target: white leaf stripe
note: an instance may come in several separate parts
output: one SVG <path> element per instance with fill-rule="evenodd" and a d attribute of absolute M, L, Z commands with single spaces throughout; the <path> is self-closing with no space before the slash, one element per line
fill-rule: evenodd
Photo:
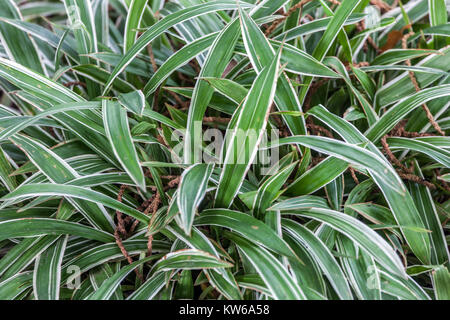
<path fill-rule="evenodd" d="M 33 275 L 33 288 L 36 299 L 41 300 L 59 300 L 59 295 L 61 276 L 61 265 L 67 243 L 68 236 L 64 236 L 38 256 L 35 263 L 35 267 Z"/>
<path fill-rule="evenodd" d="M 236 242 L 241 251 L 251 262 L 272 294 L 275 299 L 288 300 L 302 300 L 306 299 L 305 295 L 286 269 L 275 257 L 264 248 L 252 246 L 251 243 L 237 235 L 227 232 L 226 236 Z"/>

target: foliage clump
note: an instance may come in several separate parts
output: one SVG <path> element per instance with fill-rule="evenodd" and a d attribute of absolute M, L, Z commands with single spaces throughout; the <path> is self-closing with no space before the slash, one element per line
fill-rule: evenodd
<path fill-rule="evenodd" d="M 450 143 L 449 137 L 450 57 L 448 11 L 445 0 L 361 0 L 245 0 L 181 0 L 175 1 L 101 0 L 24 1 L 4 0 L 0 2 L 0 189 L 0 299 L 316 299 L 449 299 Z"/>

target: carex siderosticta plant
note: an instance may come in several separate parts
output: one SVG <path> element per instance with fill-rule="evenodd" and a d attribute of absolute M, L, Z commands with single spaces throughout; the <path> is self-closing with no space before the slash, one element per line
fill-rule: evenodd
<path fill-rule="evenodd" d="M 0 299 L 53 300 L 242 299 L 249 300 L 450 299 L 449 251 L 450 203 L 450 111 L 450 31 L 448 2 L 441 0 L 170 0 L 89 0 L 37 1 L 1 0 L 0 11 Z"/>

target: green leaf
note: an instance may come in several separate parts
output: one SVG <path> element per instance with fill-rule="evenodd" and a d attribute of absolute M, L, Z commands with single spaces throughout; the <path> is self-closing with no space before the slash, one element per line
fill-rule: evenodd
<path fill-rule="evenodd" d="M 70 280 L 69 278 L 74 274 L 70 272 L 72 266 L 78 266 L 80 269 L 80 273 L 85 273 L 107 262 L 120 261 L 126 259 L 115 241 L 111 243 L 99 244 L 95 243 L 95 246 L 85 249 L 81 254 L 74 256 L 70 256 L 70 260 L 64 263 L 61 273 L 61 283 L 66 283 Z M 147 239 L 127 239 L 122 242 L 123 246 L 131 256 L 137 255 L 147 251 Z M 170 249 L 168 244 L 158 240 L 153 240 L 152 245 L 153 249 L 152 252 L 157 253 L 167 253 Z"/>
<path fill-rule="evenodd" d="M 87 0 L 64 0 L 64 3 L 68 17 L 68 21 L 73 32 L 77 43 L 77 50 L 80 55 L 81 53 L 80 60 L 82 64 L 88 64 L 92 63 L 91 58 L 82 55 L 98 51 L 96 27 L 91 3 Z M 100 92 L 98 85 L 89 79 L 86 79 L 87 89 L 90 96 L 93 97 L 98 96 Z"/>
<path fill-rule="evenodd" d="M 142 92 L 143 91 L 138 90 L 136 91 L 135 91 L 123 94 L 120 95 L 119 100 L 119 101 L 123 107 L 124 106 L 127 110 L 132 112 L 140 116 L 144 115 L 143 114 L 143 111 L 146 105 L 145 97 Z"/>
<path fill-rule="evenodd" d="M 438 177 L 439 179 L 444 181 L 446 182 L 450 182 L 450 173 L 446 174 L 443 175 Z"/>
<path fill-rule="evenodd" d="M 275 51 L 270 44 L 268 40 L 261 31 L 256 24 L 242 9 L 240 12 L 241 27 L 245 49 L 254 69 L 260 74 L 272 63 L 276 55 Z M 279 111 L 288 111 L 303 112 L 295 91 L 285 73 L 279 77 L 274 100 Z M 293 134 L 306 134 L 306 128 L 303 116 L 299 117 L 293 117 L 285 116 L 284 119 L 288 127 Z"/>
<path fill-rule="evenodd" d="M 405 149 L 420 152 L 426 155 L 440 163 L 446 168 L 450 168 L 450 151 L 446 150 L 433 145 L 422 140 L 411 139 L 399 137 L 392 137 L 387 139 L 387 142 L 391 150 L 401 149 Z"/>
<path fill-rule="evenodd" d="M 282 222 L 282 226 L 289 235 L 308 250 L 325 274 L 330 282 L 333 288 L 342 300 L 351 300 L 353 299 L 351 291 L 344 274 L 341 268 L 330 251 L 321 240 L 305 227 L 291 220 L 283 219 Z"/>
<path fill-rule="evenodd" d="M 135 147 L 134 149 L 133 141 L 128 123 L 127 111 L 116 102 L 105 100 L 103 100 L 102 104 L 103 118 L 106 134 L 117 159 L 125 170 L 131 177 L 136 184 L 143 190 L 145 189 L 145 180 L 144 173 L 140 164 L 139 165 L 139 160 Z"/>
<path fill-rule="evenodd" d="M 128 123 L 127 111 L 119 103 L 107 100 L 102 100 L 102 108 L 104 124 L 106 133 L 111 146 L 117 159 L 136 184 L 138 186 L 143 190 L 145 190 L 145 179 L 143 171 L 140 165 L 136 149 L 135 150 Z"/>
<path fill-rule="evenodd" d="M 214 287 L 217 290 L 227 298 L 233 300 L 238 300 L 242 299 L 242 296 L 232 273 L 228 269 L 222 268 L 217 269 L 205 270 L 205 274 L 209 277 L 209 281 Z M 173 224 L 167 227 L 163 232 L 169 232 L 185 243 L 191 248 L 207 252 L 219 258 L 219 254 L 217 250 L 209 239 L 195 227 L 192 228 L 191 236 L 187 236 L 180 228 Z"/>
<path fill-rule="evenodd" d="M 197 39 L 186 45 L 168 58 L 158 69 L 153 75 L 150 79 L 145 86 L 143 90 L 145 96 L 148 96 L 156 91 L 157 88 L 175 71 L 206 50 L 211 47 L 218 35 L 217 33 L 213 33 Z"/>
<path fill-rule="evenodd" d="M 0 229 L 1 231 L 0 240 L 3 240 L 16 237 L 34 237 L 42 235 L 56 235 L 67 234 L 74 235 L 88 239 L 96 240 L 102 242 L 110 242 L 114 241 L 114 237 L 109 233 L 88 227 L 78 223 L 71 222 L 53 219 L 39 218 L 25 218 L 23 219 L 17 219 L 0 222 Z"/>
<path fill-rule="evenodd" d="M 45 110 L 51 107 L 41 102 L 44 101 L 48 104 L 52 105 L 73 102 L 84 102 L 82 97 L 65 87 L 12 61 L 0 58 L 0 75 L 5 79 L 27 92 L 33 95 L 35 99 L 40 99 L 38 105 Z M 106 159 L 112 158 L 110 149 L 105 148 L 107 140 L 97 128 L 98 125 L 97 121 L 101 121 L 99 115 L 90 111 L 79 111 L 58 115 L 56 118 L 67 128 L 71 129 L 73 133 L 79 137 L 86 145 L 104 155 Z"/>
<path fill-rule="evenodd" d="M 425 186 L 410 182 L 409 185 L 411 192 L 411 194 L 425 224 L 426 229 L 431 231 L 430 239 L 432 244 L 431 247 L 431 260 L 432 264 L 443 264 L 448 267 L 450 264 L 450 255 L 448 249 L 448 247 L 443 230 L 432 195 L 429 189 Z M 424 178 L 418 163 L 415 159 L 414 164 L 414 174 L 422 178 Z"/>
<path fill-rule="evenodd" d="M 13 60 L 39 73 L 44 74 L 46 71 L 44 65 L 41 60 L 38 49 L 35 42 L 25 32 L 10 25 L 6 22 L 2 21 L 0 23 L 0 28 L 1 38 L 4 49 L 10 60 Z M 18 7 L 13 0 L 6 0 L 0 2 L 0 17 L 13 19 L 22 20 L 21 14 Z"/>
<path fill-rule="evenodd" d="M 48 248 L 36 259 L 35 268 L 33 275 L 33 291 L 36 299 L 41 300 L 58 300 L 60 295 L 61 264 L 64 255 L 68 237 L 65 236 L 53 244 Z"/>
<path fill-rule="evenodd" d="M 333 157 L 329 157 L 322 161 L 314 167 L 303 174 L 288 186 L 286 193 L 290 195 L 300 195 L 309 194 L 314 192 L 323 187 L 329 183 L 333 181 L 344 172 L 348 169 L 348 163 L 337 158 Z"/>
<path fill-rule="evenodd" d="M 152 269 L 152 273 L 177 269 L 190 270 L 200 269 L 223 268 L 227 268 L 233 266 L 232 264 L 218 259 L 218 258 L 206 252 L 194 249 L 179 250 L 181 251 L 172 252 L 168 254 L 155 263 Z"/>
<path fill-rule="evenodd" d="M 377 90 L 376 96 L 375 98 L 377 111 L 382 107 L 386 106 L 401 100 L 408 100 L 415 93 L 415 89 L 407 72 L 405 72 L 392 79 L 383 86 Z M 445 71 L 449 71 L 450 59 L 450 48 L 446 47 L 440 50 L 439 49 L 439 54 L 429 56 L 420 61 L 416 66 L 433 68 Z M 417 73 L 416 76 L 417 80 L 420 85 L 421 89 L 424 89 L 442 76 L 441 74 L 421 73 Z"/>
<path fill-rule="evenodd" d="M 318 151 L 323 152 L 341 159 L 368 169 L 373 179 L 379 186 L 387 200 L 394 214 L 399 226 L 416 227 L 420 229 L 425 229 L 423 222 L 409 194 L 404 185 L 394 170 L 391 165 L 382 160 L 379 156 L 372 152 L 362 148 L 335 140 L 327 138 L 308 136 L 294 136 L 292 137 L 280 139 L 279 144 L 292 143 L 299 143 Z M 429 261 L 430 257 L 430 244 L 428 235 L 417 233 L 408 229 L 402 231 L 415 254 L 424 262 Z"/>
<path fill-rule="evenodd" d="M 205 112 L 214 90 L 206 81 L 198 80 L 195 86 L 190 105 L 188 115 L 184 148 L 184 162 L 190 164 L 200 162 L 199 155 L 199 141 L 201 141 L 201 133 L 198 128 L 204 116 Z M 239 21 L 236 19 L 229 23 L 217 37 L 213 43 L 203 66 L 199 74 L 199 78 L 208 77 L 220 77 L 228 64 L 234 50 L 235 45 L 239 36 Z"/>
<path fill-rule="evenodd" d="M 79 62 L 78 54 L 75 49 L 74 51 L 75 41 L 72 37 L 66 36 L 65 41 L 61 43 L 63 36 L 59 36 L 55 34 L 47 29 L 34 23 L 23 21 L 19 19 L 14 19 L 0 18 L 0 21 L 7 23 L 15 28 L 24 32 L 32 36 L 37 39 L 44 41 L 48 44 L 54 48 L 60 48 L 60 51 L 66 54 L 75 61 Z M 25 64 L 27 66 L 33 69 L 32 66 Z"/>
<path fill-rule="evenodd" d="M 259 188 L 253 203 L 253 212 L 256 217 L 263 217 L 267 209 L 270 205 L 279 195 L 279 191 L 282 187 L 292 172 L 297 163 L 295 162 L 281 170 L 276 174 L 272 176 L 263 183 Z"/>
<path fill-rule="evenodd" d="M 139 29 L 143 15 L 147 5 L 147 1 L 132 0 L 128 10 L 128 14 L 126 20 L 124 34 L 124 54 L 126 54 L 128 50 L 132 47 L 136 40 L 138 33 L 137 29 Z"/>
<path fill-rule="evenodd" d="M 383 136 L 393 129 L 398 122 L 416 108 L 429 101 L 437 98 L 449 96 L 450 94 L 450 85 L 446 84 L 422 90 L 401 100 L 384 113 L 382 117 L 366 131 L 365 135 L 370 141 L 376 142 Z"/>
<path fill-rule="evenodd" d="M 202 79 L 208 82 L 212 86 L 220 93 L 224 95 L 239 105 L 244 100 L 248 93 L 247 89 L 241 85 L 229 79 L 223 78 L 203 77 Z"/>
<path fill-rule="evenodd" d="M 166 282 L 166 274 L 162 272 L 155 274 L 144 282 L 142 285 L 129 296 L 128 295 L 127 300 L 152 300 L 155 296 L 164 286 Z"/>
<path fill-rule="evenodd" d="M 129 215 L 144 223 L 148 223 L 150 219 L 142 213 L 114 199 L 99 192 L 76 186 L 53 184 L 37 183 L 39 184 L 30 184 L 24 185 L 0 199 L 0 201 L 11 200 L 22 200 L 20 199 L 41 196 L 56 196 L 71 197 L 101 204 Z"/>
<path fill-rule="evenodd" d="M 0 283 L 0 299 L 5 300 L 12 300 L 19 296 L 22 293 L 32 286 L 33 272 L 27 271 L 28 272 L 19 273 L 12 277 Z"/>
<path fill-rule="evenodd" d="M 371 65 L 390 65 L 398 63 L 409 59 L 413 59 L 427 55 L 439 53 L 435 50 L 419 49 L 392 49 L 384 52 L 375 58 L 371 63 Z"/>
<path fill-rule="evenodd" d="M 342 213 L 327 209 L 317 208 L 312 208 L 301 211 L 297 214 L 317 220 L 325 223 L 346 236 L 356 243 L 369 253 L 379 264 L 395 274 L 402 277 L 406 277 L 406 273 L 400 260 L 392 248 L 384 239 L 371 229 L 361 222 L 354 218 L 346 215 Z"/>
<path fill-rule="evenodd" d="M 359 250 L 358 246 L 349 239 L 344 236 L 339 236 L 337 243 L 339 252 L 341 254 L 340 258 L 343 268 L 348 276 L 349 281 L 359 299 L 366 300 L 381 300 L 381 287 L 379 271 L 374 259 L 363 250 Z"/>
<path fill-rule="evenodd" d="M 270 228 L 265 224 L 249 215 L 235 211 L 223 209 L 210 209 L 202 212 L 202 213 L 195 221 L 195 226 L 201 226 L 212 225 L 231 229 L 255 244 L 263 246 L 272 251 L 282 255 L 298 259 L 290 247 Z"/>
<path fill-rule="evenodd" d="M 148 257 L 132 263 L 120 269 L 120 271 L 116 273 L 103 282 L 101 286 L 91 295 L 89 297 L 87 300 L 108 300 L 114 293 L 120 284 L 127 275 L 140 265 L 160 257 L 160 255 L 153 255 L 155 256 Z"/>
<path fill-rule="evenodd" d="M 327 201 L 321 197 L 309 195 L 304 195 L 306 196 L 293 197 L 279 202 L 275 204 L 269 208 L 270 210 L 285 211 L 298 210 L 312 208 L 320 208 L 329 209 Z"/>
<path fill-rule="evenodd" d="M 437 300 L 449 300 L 450 298 L 449 291 L 450 293 L 450 274 L 447 268 L 443 266 L 439 266 L 439 267 L 432 271 L 433 286 L 435 294 Z"/>
<path fill-rule="evenodd" d="M 43 145 L 25 136 L 17 135 L 11 139 L 14 143 L 28 154 L 29 158 L 42 173 L 53 183 L 66 183 L 79 177 L 79 174 L 66 162 L 63 159 Z M 114 222 L 112 220 L 109 215 L 102 206 L 94 203 L 88 203 L 75 199 L 70 199 L 69 202 L 82 213 L 85 218 L 94 226 L 99 229 L 111 232 L 113 231 Z"/>
<path fill-rule="evenodd" d="M 349 17 L 352 12 L 353 12 L 360 2 L 360 0 L 345 0 L 338 6 L 336 11 L 332 17 L 325 31 L 317 44 L 314 49 L 312 56 L 318 60 L 318 61 L 322 61 L 325 56 L 332 45 L 334 41 L 342 29 L 346 21 Z M 310 85 L 312 81 L 312 77 L 306 77 L 304 80 L 305 87 L 302 88 L 300 92 L 300 101 L 303 102 Z"/>
<path fill-rule="evenodd" d="M 255 246 L 249 241 L 236 234 L 229 232 L 224 232 L 225 236 L 236 243 L 241 252 L 253 265 L 270 292 L 274 299 L 281 300 L 302 300 L 306 298 L 300 287 L 296 283 L 287 270 L 273 255 L 264 248 Z"/>
<path fill-rule="evenodd" d="M 372 175 L 373 179 L 380 187 L 399 225 L 421 229 L 425 229 L 424 224 L 417 209 L 414 204 L 410 195 L 402 183 L 397 187 L 393 189 L 397 191 L 392 192 L 386 182 L 376 176 Z M 368 143 L 368 147 L 370 151 L 379 156 L 381 161 L 385 162 L 384 166 L 392 167 L 381 155 L 380 151 L 372 144 L 353 126 L 341 118 L 335 116 L 328 112 L 323 108 L 318 108 L 315 114 L 326 122 L 330 122 L 334 125 L 330 126 L 346 140 L 351 143 Z M 402 231 L 406 239 L 417 256 L 423 261 L 429 261 L 430 257 L 430 249 L 428 236 L 423 234 L 417 234 L 408 229 Z M 357 164 L 368 169 L 368 165 L 372 160 L 362 161 L 355 159 Z M 399 181 L 399 178 L 391 177 L 392 183 L 396 180 Z M 392 169 L 386 168 L 387 172 L 382 169 L 385 175 Z M 404 196 L 398 192 L 400 190 L 405 190 Z M 327 153 L 334 153 L 329 147 Z M 370 167 L 370 172 L 373 172 L 374 167 Z M 345 152 L 340 155 L 344 155 Z"/>
<path fill-rule="evenodd" d="M 225 145 L 226 149 L 222 151 L 225 156 L 223 168 L 218 187 L 215 201 L 217 206 L 226 208 L 230 206 L 244 179 L 245 175 L 249 168 L 256 154 L 257 148 L 267 124 L 267 118 L 273 99 L 275 93 L 280 55 L 279 53 L 273 60 L 271 64 L 267 67 L 259 74 L 242 105 L 237 111 L 234 117 L 236 122 L 233 128 L 233 133 L 229 140 Z"/>
<path fill-rule="evenodd" d="M 222 0 L 220 1 L 212 1 L 180 10 L 167 16 L 146 30 L 130 49 L 129 49 L 120 62 L 115 68 L 104 88 L 103 95 L 107 93 L 113 81 L 142 50 L 155 39 L 168 29 L 179 23 L 207 13 L 223 10 L 231 10 L 236 8 L 236 4 L 234 1 Z M 249 5 L 242 3 L 241 5 L 245 7 L 249 7 Z"/>
<path fill-rule="evenodd" d="M 98 108 L 102 105 L 97 102 L 75 102 L 73 103 L 66 103 L 57 105 L 39 113 L 32 117 L 21 117 L 20 121 L 7 127 L 1 131 L 0 136 L 0 140 L 4 140 L 7 139 L 14 134 L 23 130 L 39 121 L 41 119 L 54 114 L 75 110 L 94 109 Z"/>
<path fill-rule="evenodd" d="M 0 275 L 2 280 L 7 279 L 23 271 L 35 258 L 59 238 L 59 234 L 58 236 L 46 236 L 30 238 L 25 238 L 22 240 L 4 255 L 0 261 Z"/>

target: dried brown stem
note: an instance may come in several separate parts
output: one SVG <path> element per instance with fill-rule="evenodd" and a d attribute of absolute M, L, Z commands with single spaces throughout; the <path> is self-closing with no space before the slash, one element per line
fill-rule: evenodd
<path fill-rule="evenodd" d="M 428 119 L 430 123 L 437 132 L 443 136 L 445 136 L 445 132 L 441 129 L 439 125 L 435 120 L 433 115 L 426 104 L 424 104 L 426 103 L 422 104 L 422 108 L 425 112 Z M 409 71 L 408 73 L 411 81 L 414 87 L 416 92 L 418 92 L 422 89 L 420 87 L 413 71 Z M 411 29 L 411 31 L 403 36 L 402 41 L 402 47 L 403 49 L 407 49 L 407 42 L 408 38 L 415 34 L 414 33 Z M 411 66 L 411 62 L 408 58 L 405 62 L 410 68 Z"/>
<path fill-rule="evenodd" d="M 386 3 L 380 0 L 370 0 L 370 2 L 371 4 L 376 6 L 381 10 L 387 11 L 386 12 L 391 10 L 391 7 Z"/>
<path fill-rule="evenodd" d="M 116 210 L 116 215 L 118 223 L 117 227 L 119 231 L 122 235 L 126 235 L 125 222 L 124 223 L 122 212 Z M 118 202 L 122 202 L 123 195 L 127 187 L 127 185 L 121 185 L 117 198 Z"/>
<path fill-rule="evenodd" d="M 436 189 L 436 186 L 428 181 L 415 175 L 410 173 L 398 172 L 399 176 L 403 179 L 409 180 L 419 184 L 421 184 L 431 189 Z"/>
<path fill-rule="evenodd" d="M 158 68 L 156 62 L 153 51 L 152 46 L 150 43 L 147 47 L 147 49 L 150 59 L 152 66 L 154 72 L 156 72 Z"/>
<path fill-rule="evenodd" d="M 87 88 L 87 85 L 85 83 L 78 81 L 70 81 L 72 82 L 67 82 L 63 84 L 63 86 L 68 87 L 69 87 L 76 85 L 84 87 L 82 88 Z"/>
<path fill-rule="evenodd" d="M 405 172 L 410 172 L 410 170 L 399 161 L 395 156 L 390 149 L 388 144 L 386 140 L 387 136 L 388 135 L 386 135 L 381 138 L 381 142 L 383 149 L 387 155 L 390 161 L 392 162 L 400 168 Z"/>
<path fill-rule="evenodd" d="M 129 264 L 133 264 L 133 260 L 127 251 L 124 245 L 123 244 L 122 239 L 120 235 L 120 233 L 125 236 L 126 234 L 125 224 L 123 219 L 122 218 L 122 214 L 120 211 L 116 211 L 116 215 L 118 220 L 118 224 L 114 232 L 114 236 L 116 243 L 118 246 L 121 252 L 128 262 Z M 123 195 L 127 187 L 126 185 L 122 185 L 120 188 L 119 193 L 117 199 L 120 202 L 122 202 Z M 141 280 L 142 281 L 144 281 L 143 275 L 139 272 L 137 268 L 134 270 L 136 274 Z"/>
<path fill-rule="evenodd" d="M 318 89 L 328 81 L 328 79 L 323 79 L 321 80 L 320 80 L 311 84 L 309 91 L 305 99 L 304 105 L 303 108 L 303 112 L 307 112 L 309 110 L 311 101 L 312 100 L 312 96 L 316 93 Z"/>
<path fill-rule="evenodd" d="M 229 123 L 231 119 L 230 118 L 214 117 L 204 117 L 203 120 L 203 122 L 207 122 L 211 123 L 216 122 L 220 123 L 227 124 Z"/>
<path fill-rule="evenodd" d="M 317 133 L 322 133 L 328 137 L 333 139 L 334 138 L 331 132 L 323 127 L 319 125 L 313 124 L 307 124 L 307 127 L 311 129 Z"/>
<path fill-rule="evenodd" d="M 313 0 L 303 0 L 298 3 L 290 8 L 287 12 L 282 15 L 284 16 L 278 19 L 273 22 L 272 23 L 265 32 L 265 35 L 268 36 L 284 21 L 297 10 L 301 8 L 304 5 Z"/>
<path fill-rule="evenodd" d="M 358 184 L 360 183 L 356 175 L 355 170 L 351 167 L 349 167 L 349 170 L 351 174 L 351 176 L 355 183 Z"/>
<path fill-rule="evenodd" d="M 151 213 L 151 218 L 150 222 L 148 226 L 148 232 L 149 232 L 155 217 L 155 213 L 156 213 L 161 202 L 161 198 L 159 193 L 155 193 L 157 194 L 153 197 L 153 199 L 143 213 L 147 215 Z M 147 256 L 150 256 L 152 253 L 152 249 L 153 235 L 149 233 L 147 244 Z"/>

